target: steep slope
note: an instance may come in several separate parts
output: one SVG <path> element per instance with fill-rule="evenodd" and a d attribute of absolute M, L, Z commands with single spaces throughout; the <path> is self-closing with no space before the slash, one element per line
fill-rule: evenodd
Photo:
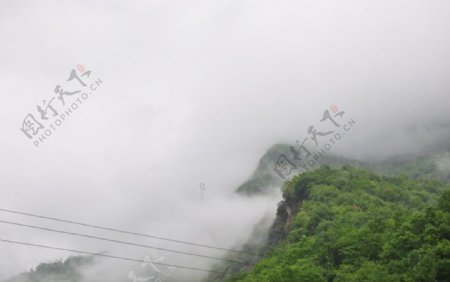
<path fill-rule="evenodd" d="M 277 242 L 266 258 L 262 259 L 250 272 L 228 277 L 226 281 L 306 281 L 310 282 L 319 281 L 450 281 L 450 195 L 449 186 L 430 180 L 413 180 L 402 176 L 396 177 L 381 176 L 365 171 L 346 166 L 340 170 L 323 167 L 315 171 L 296 176 L 283 187 L 283 202 L 279 205 L 276 221 L 269 234 Z"/>

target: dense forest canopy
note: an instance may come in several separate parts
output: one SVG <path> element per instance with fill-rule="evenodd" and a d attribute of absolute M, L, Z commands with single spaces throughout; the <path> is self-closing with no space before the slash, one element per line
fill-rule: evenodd
<path fill-rule="evenodd" d="M 310 282 L 343 281 L 450 281 L 450 192 L 448 186 L 432 180 L 413 180 L 404 176 L 389 177 L 376 175 L 370 172 L 346 166 L 341 169 L 335 169 L 325 166 L 315 171 L 296 176 L 284 185 L 283 192 L 284 201 L 279 205 L 277 219 L 270 235 L 279 239 L 266 258 L 262 259 L 250 272 L 239 274 L 226 280 L 233 281 L 306 281 Z"/>

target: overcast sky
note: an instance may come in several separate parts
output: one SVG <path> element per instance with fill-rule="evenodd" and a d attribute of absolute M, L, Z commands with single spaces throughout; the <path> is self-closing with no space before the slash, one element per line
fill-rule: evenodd
<path fill-rule="evenodd" d="M 248 200 L 232 197 L 232 192 L 251 175 L 259 159 L 272 144 L 283 142 L 293 143 L 304 136 L 309 125 L 318 123 L 325 109 L 334 104 L 358 125 L 334 150 L 355 158 L 377 157 L 423 150 L 437 137 L 445 136 L 434 125 L 446 127 L 450 118 L 448 111 L 450 99 L 450 2 L 445 0 L 325 1 L 124 1 L 34 1 L 0 0 L 0 90 L 3 106 L 0 115 L 1 134 L 0 143 L 0 207 L 71 219 L 184 240 L 230 247 L 248 237 L 252 226 L 268 212 L 274 214 L 279 196 Z M 90 79 L 100 78 L 104 83 L 38 148 L 19 130 L 28 112 L 40 117 L 36 107 L 55 95 L 55 85 L 66 83 L 72 69 L 81 64 L 92 73 Z M 77 238 L 0 225 L 0 238 L 92 251 L 108 251 L 117 255 L 139 255 L 128 249 Z M 0 272 L 3 278 L 27 270 L 41 262 L 68 257 L 67 253 L 7 245 L 0 243 Z M 0 213 L 0 218 L 55 227 L 55 224 Z M 166 254 L 180 264 L 205 266 L 207 262 Z M 205 195 L 201 201 L 200 183 L 206 183 Z M 181 247 L 154 241 L 163 246 Z M 128 263 L 124 268 L 125 273 L 132 267 Z M 57 225 L 61 228 L 77 228 Z"/>

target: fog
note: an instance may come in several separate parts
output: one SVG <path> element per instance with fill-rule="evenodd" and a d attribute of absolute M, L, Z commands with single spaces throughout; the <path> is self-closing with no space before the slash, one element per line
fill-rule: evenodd
<path fill-rule="evenodd" d="M 356 121 L 356 127 L 333 149 L 334 153 L 360 159 L 378 159 L 398 154 L 411 154 L 425 151 L 438 141 L 449 137 L 450 2 L 442 1 L 169 1 L 28 1 L 0 0 L 0 94 L 4 105 L 0 115 L 2 134 L 0 141 L 0 207 L 74 220 L 197 243 L 233 248 L 246 241 L 256 223 L 268 214 L 274 216 L 280 194 L 248 199 L 234 195 L 233 191 L 251 175 L 262 155 L 275 143 L 294 143 L 305 136 L 310 125 L 319 124 L 324 111 L 334 105 Z M 92 71 L 91 78 L 100 78 L 103 84 L 50 136 L 37 146 L 19 129 L 28 113 L 38 114 L 35 107 L 54 95 L 55 86 L 67 80 L 70 73 L 78 64 Z M 143 259 L 147 250 L 0 224 L 0 238 Z M 0 243 L 0 279 L 32 269 L 40 263 L 68 257 L 71 253 Z M 139 264 L 103 259 L 95 269 L 87 269 L 86 274 L 105 273 L 114 276 L 139 268 Z M 88 229 L 0 213 L 0 219 L 94 234 L 101 234 Z M 102 236 L 220 256 L 220 252 L 101 232 Z M 164 252 L 168 263 L 207 268 L 214 262 Z M 199 279 L 203 273 L 176 269 L 175 273 L 193 280 Z M 200 183 L 205 183 L 205 190 L 201 192 Z"/>

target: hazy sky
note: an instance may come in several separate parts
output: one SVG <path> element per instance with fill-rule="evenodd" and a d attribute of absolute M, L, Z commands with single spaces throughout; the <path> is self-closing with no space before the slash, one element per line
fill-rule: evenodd
<path fill-rule="evenodd" d="M 0 207 L 78 220 L 184 240 L 230 247 L 246 238 L 254 224 L 267 212 L 274 213 L 278 196 L 247 200 L 231 197 L 233 190 L 251 174 L 263 153 L 275 142 L 293 142 L 305 135 L 309 125 L 318 123 L 325 109 L 335 104 L 358 123 L 356 128 L 334 150 L 359 158 L 414 152 L 426 148 L 433 138 L 442 136 L 434 125 L 448 126 L 450 97 L 450 2 L 445 0 L 325 1 L 162 1 L 50 1 L 0 0 L 0 91 L 4 107 L 0 113 L 0 125 L 3 130 L 0 141 Z M 19 130 L 27 113 L 38 115 L 36 106 L 55 95 L 55 86 L 66 81 L 70 73 L 79 63 L 92 71 L 91 75 L 104 81 L 100 88 L 38 148 Z M 0 238 L 94 251 L 109 251 L 115 254 L 137 254 L 126 248 L 70 237 L 0 225 Z M 42 262 L 67 257 L 67 253 L 0 244 L 0 272 L 4 277 L 24 271 Z M 55 224 L 0 213 L 0 218 L 56 227 Z M 181 264 L 205 266 L 205 262 L 166 254 Z M 205 197 L 202 202 L 198 183 L 206 183 Z"/>

